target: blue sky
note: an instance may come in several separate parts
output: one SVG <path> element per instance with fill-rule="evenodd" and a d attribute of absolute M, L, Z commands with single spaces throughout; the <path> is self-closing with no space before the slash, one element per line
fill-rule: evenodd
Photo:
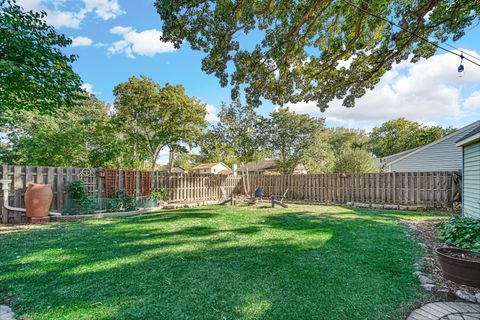
<path fill-rule="evenodd" d="M 47 20 L 61 32 L 74 39 L 74 46 L 65 51 L 80 55 L 73 67 L 81 76 L 86 86 L 102 100 L 113 103 L 112 89 L 117 84 L 135 75 L 145 75 L 160 83 L 182 84 L 189 95 L 195 96 L 208 104 L 208 120 L 213 122 L 221 101 L 230 101 L 230 89 L 221 87 L 216 76 L 204 74 L 201 70 L 202 53 L 191 50 L 187 44 L 175 51 L 169 43 L 161 43 L 158 39 L 161 29 L 162 22 L 153 5 L 153 0 L 17 0 L 26 8 L 36 10 L 46 10 L 48 14 Z M 368 130 L 386 120 L 403 117 L 429 124 L 459 127 L 480 119 L 480 67 L 465 63 L 465 77 L 459 78 L 456 70 L 460 60 L 455 56 L 439 52 L 431 59 L 415 64 L 403 63 L 384 76 L 377 88 L 358 101 L 355 109 L 345 109 L 335 100 L 324 115 L 328 126 L 344 126 Z M 480 26 L 467 31 L 467 36 L 453 44 L 480 58 Z M 320 115 L 314 102 L 289 105 L 294 111 Z M 275 106 L 267 101 L 259 109 L 259 113 L 268 114 Z"/>

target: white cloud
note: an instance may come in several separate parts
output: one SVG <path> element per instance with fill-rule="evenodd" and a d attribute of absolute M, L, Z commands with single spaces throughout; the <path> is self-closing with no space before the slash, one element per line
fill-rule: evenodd
<path fill-rule="evenodd" d="M 94 94 L 95 92 L 93 90 L 93 85 L 89 83 L 83 83 L 81 86 L 81 88 L 89 93 Z"/>
<path fill-rule="evenodd" d="M 461 87 L 480 81 L 480 73 L 467 71 L 463 77 L 459 78 L 457 72 L 459 60 L 449 54 L 441 54 L 414 64 L 404 62 L 393 67 L 391 71 L 387 72 L 374 90 L 370 91 L 363 97 L 357 100 L 355 108 L 346 108 L 341 105 L 341 101 L 334 100 L 324 114 L 330 120 L 344 123 L 373 122 L 379 122 L 401 117 L 420 121 L 425 123 L 436 117 L 458 117 L 462 114 Z M 291 109 L 300 113 L 320 114 L 315 102 L 288 104 Z M 465 101 L 464 106 L 480 105 L 480 93 L 473 95 Z M 474 54 L 479 57 L 475 52 L 468 52 Z"/>
<path fill-rule="evenodd" d="M 79 37 L 72 38 L 72 45 L 73 47 L 84 46 L 88 46 L 92 45 L 93 41 L 89 37 L 81 36 L 77 36 Z"/>
<path fill-rule="evenodd" d="M 120 15 L 124 14 L 124 11 L 120 7 L 118 0 L 82 0 L 85 4 L 85 9 L 87 12 L 94 11 L 97 16 L 105 20 L 113 19 Z"/>
<path fill-rule="evenodd" d="M 218 123 L 219 119 L 217 115 L 217 111 L 218 111 L 216 107 L 212 105 L 208 104 L 206 104 L 206 111 L 207 113 L 205 119 L 209 124 L 214 124 Z"/>
<path fill-rule="evenodd" d="M 465 108 L 470 109 L 475 109 L 480 108 L 480 91 L 474 91 L 466 100 L 465 98 L 464 104 L 463 104 Z"/>
<path fill-rule="evenodd" d="M 135 58 L 135 55 L 146 56 L 153 56 L 162 53 L 176 51 L 172 43 L 160 41 L 161 32 L 155 29 L 147 30 L 140 32 L 138 32 L 134 29 L 130 27 L 116 26 L 110 30 L 110 33 L 123 36 L 122 40 L 114 42 L 108 49 L 109 54 L 124 54 L 130 58 Z"/>
<path fill-rule="evenodd" d="M 62 27 L 79 28 L 82 22 L 90 13 L 94 13 L 96 17 L 106 20 L 113 19 L 124 13 L 119 4 L 118 0 L 82 0 L 77 2 L 83 5 L 75 11 L 71 10 L 66 10 L 66 2 L 61 0 L 57 1 L 37 0 L 18 0 L 18 4 L 28 10 L 39 11 L 44 10 L 47 14 L 46 21 L 53 26 L 58 28 Z"/>

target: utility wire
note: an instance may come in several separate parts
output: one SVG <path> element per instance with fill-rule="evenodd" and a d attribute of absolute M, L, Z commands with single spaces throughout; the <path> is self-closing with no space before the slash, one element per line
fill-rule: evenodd
<path fill-rule="evenodd" d="M 369 15 L 395 26 L 408 33 L 429 44 L 437 48 L 445 51 L 458 57 L 462 58 L 467 61 L 471 63 L 480 67 L 480 64 L 466 57 L 460 49 L 456 49 L 460 51 L 461 51 L 461 55 L 448 49 L 440 45 L 434 43 L 430 41 L 424 37 L 417 34 L 409 30 L 404 28 L 396 23 L 391 21 L 376 14 L 372 13 L 353 3 L 347 0 L 341 0 L 344 2 L 356 8 Z M 453 47 L 454 46 L 448 45 L 449 46 Z M 467 54 L 465 54 L 469 56 L 471 55 Z"/>
<path fill-rule="evenodd" d="M 460 49 L 454 46 L 447 43 L 445 43 L 443 44 L 455 50 L 457 50 L 463 53 L 464 57 L 465 55 L 477 60 L 480 61 L 480 58 L 477 57 L 473 55 L 466 52 L 464 52 Z"/>

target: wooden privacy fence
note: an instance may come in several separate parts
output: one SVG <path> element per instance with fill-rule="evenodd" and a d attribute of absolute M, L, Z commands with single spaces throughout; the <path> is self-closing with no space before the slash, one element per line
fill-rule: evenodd
<path fill-rule="evenodd" d="M 149 195 L 150 191 L 149 185 L 151 172 L 127 170 L 108 170 L 97 168 L 68 168 L 20 166 L 2 165 L 0 169 L 0 179 L 10 180 L 9 205 L 24 208 L 24 194 L 29 183 L 51 184 L 53 194 L 53 200 L 51 210 L 61 212 L 66 206 L 68 197 L 66 187 L 72 180 L 83 180 L 88 194 L 100 198 L 112 197 L 118 189 L 124 189 L 127 193 L 138 197 Z M 170 174 L 163 172 L 153 172 L 153 190 L 161 188 L 168 192 L 168 201 L 217 200 L 221 198 L 220 186 L 224 187 L 228 193 L 234 192 L 239 193 L 238 186 L 240 181 L 238 177 L 203 174 L 186 175 L 182 174 Z M 8 211 L 0 217 L 0 223 L 17 223 L 26 221 L 25 213 Z M 0 194 L 0 204 L 4 204 L 3 194 Z"/>
<path fill-rule="evenodd" d="M 318 203 L 344 204 L 351 202 L 374 204 L 387 204 L 421 206 L 427 208 L 447 209 L 451 207 L 454 201 L 459 201 L 454 198 L 458 193 L 459 174 L 455 172 L 398 172 L 396 173 L 373 173 L 333 174 L 285 175 L 274 176 L 262 175 L 249 177 L 249 183 L 252 189 L 260 187 L 264 190 L 265 196 L 282 194 L 288 188 L 286 199 Z"/>
<path fill-rule="evenodd" d="M 315 203 L 345 204 L 349 202 L 376 204 L 387 204 L 421 206 L 427 208 L 446 209 L 451 207 L 458 190 L 458 172 L 415 172 L 407 173 L 342 174 L 287 175 L 260 175 L 248 177 L 251 194 L 258 187 L 262 188 L 266 197 L 283 194 L 288 187 L 287 199 L 293 201 L 303 201 Z M 66 185 L 71 181 L 79 179 L 83 181 L 89 194 L 103 199 L 110 193 L 118 188 L 128 189 L 130 194 L 137 196 L 145 196 L 151 191 L 146 179 L 150 179 L 150 174 L 143 171 L 106 170 L 95 168 L 60 168 L 2 165 L 0 169 L 0 178 L 10 180 L 9 204 L 16 207 L 24 207 L 23 196 L 28 183 L 47 183 L 51 185 L 54 197 L 51 211 L 62 211 L 67 201 Z M 203 174 L 170 174 L 163 172 L 156 172 L 151 176 L 153 190 L 161 188 L 168 192 L 168 201 L 186 201 L 219 200 L 223 197 L 219 188 L 223 186 L 227 193 L 243 194 L 243 177 Z M 1 223 L 19 222 L 26 221 L 23 213 L 10 211 L 1 216 Z M 0 203 L 4 202 L 0 193 Z"/>

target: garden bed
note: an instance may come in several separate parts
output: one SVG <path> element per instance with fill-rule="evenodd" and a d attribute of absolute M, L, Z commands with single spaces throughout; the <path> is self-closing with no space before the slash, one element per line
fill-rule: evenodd
<path fill-rule="evenodd" d="M 440 298 L 449 301 L 456 301 L 461 299 L 455 294 L 459 289 L 460 290 L 474 296 L 476 293 L 480 293 L 480 288 L 477 288 L 458 284 L 452 281 L 445 279 L 435 250 L 437 248 L 445 247 L 446 245 L 438 240 L 438 236 L 436 233 L 438 223 L 445 221 L 444 219 L 440 220 L 405 221 L 401 222 L 409 226 L 412 233 L 415 237 L 421 243 L 425 250 L 425 254 L 420 263 L 424 270 L 435 283 L 435 291 Z"/>

